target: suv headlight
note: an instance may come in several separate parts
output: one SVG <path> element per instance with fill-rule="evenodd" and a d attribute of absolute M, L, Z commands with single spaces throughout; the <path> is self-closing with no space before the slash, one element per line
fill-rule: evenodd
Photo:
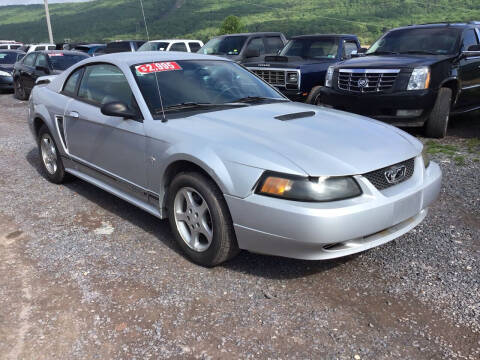
<path fill-rule="evenodd" d="M 12 76 L 11 74 L 5 71 L 0 71 L 0 76 L 4 77 L 8 77 Z"/>
<path fill-rule="evenodd" d="M 298 72 L 287 72 L 287 75 L 286 82 L 292 84 L 297 84 L 299 79 Z"/>
<path fill-rule="evenodd" d="M 430 162 L 430 157 L 428 153 L 427 154 L 427 150 L 426 146 L 424 146 L 422 152 L 422 156 L 425 168 L 427 168 L 429 166 Z"/>
<path fill-rule="evenodd" d="M 413 71 L 410 77 L 409 82 L 407 88 L 407 90 L 419 90 L 426 89 L 429 87 L 430 81 L 430 71 L 429 67 L 418 67 L 413 69 Z"/>
<path fill-rule="evenodd" d="M 321 177 L 309 178 L 298 176 L 268 172 L 264 172 L 258 184 L 255 192 L 258 194 L 290 200 L 308 202 L 321 202 L 342 200 L 359 196 L 362 194 L 360 187 L 353 177 Z"/>
<path fill-rule="evenodd" d="M 335 67 L 331 66 L 329 67 L 328 67 L 325 80 L 325 86 L 328 87 L 332 87 L 333 79 L 334 68 Z"/>

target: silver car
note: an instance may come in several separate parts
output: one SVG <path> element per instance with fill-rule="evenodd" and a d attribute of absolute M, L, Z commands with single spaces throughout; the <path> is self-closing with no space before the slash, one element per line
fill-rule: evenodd
<path fill-rule="evenodd" d="M 239 65 L 226 59 L 196 54 L 168 52 L 145 52 L 108 55 L 80 62 L 45 85 L 34 86 L 29 107 L 29 126 L 36 140 L 46 177 L 54 183 L 62 183 L 70 174 L 91 183 L 131 203 L 160 218 L 168 218 L 178 244 L 192 261 L 205 266 L 214 266 L 232 258 L 242 249 L 258 253 L 310 260 L 329 259 L 356 253 L 386 243 L 408 232 L 425 218 L 428 206 L 438 197 L 441 183 L 441 172 L 437 163 L 429 162 L 420 142 L 401 130 L 367 118 L 339 111 L 289 101 L 276 90 Z"/>

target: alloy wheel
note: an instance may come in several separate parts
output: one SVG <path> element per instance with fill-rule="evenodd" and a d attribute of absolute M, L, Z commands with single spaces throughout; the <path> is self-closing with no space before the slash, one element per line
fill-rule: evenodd
<path fill-rule="evenodd" d="M 207 250 L 212 242 L 213 238 L 213 227 L 211 214 L 207 203 L 200 193 L 194 189 L 189 187 L 184 187 L 178 190 L 174 200 L 174 208 L 175 224 L 181 237 L 188 247 L 197 252 L 203 252 Z"/>
<path fill-rule="evenodd" d="M 57 165 L 57 154 L 55 146 L 53 141 L 50 135 L 45 133 L 42 136 L 40 140 L 41 154 L 42 160 L 45 167 L 48 172 L 53 176 L 57 171 L 58 166 Z"/>

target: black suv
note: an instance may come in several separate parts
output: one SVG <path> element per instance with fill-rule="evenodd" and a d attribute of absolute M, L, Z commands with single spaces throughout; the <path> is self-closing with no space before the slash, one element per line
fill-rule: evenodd
<path fill-rule="evenodd" d="M 328 67 L 337 62 L 348 59 L 360 50 L 360 43 L 356 35 L 304 35 L 291 38 L 287 45 L 277 55 L 264 57 L 258 62 L 249 61 L 243 65 L 267 82 L 276 87 L 285 95 L 293 101 L 306 101 L 310 103 L 315 103 L 318 92 L 316 87 L 323 85 Z"/>
<path fill-rule="evenodd" d="M 325 85 L 321 90 L 318 103 L 340 109 L 372 117 L 400 126 L 424 126 L 428 137 L 445 137 L 450 114 L 462 113 L 480 108 L 480 23 L 471 23 L 451 23 L 418 25 L 399 28 L 389 31 L 373 44 L 364 55 L 336 64 L 328 69 Z"/>
<path fill-rule="evenodd" d="M 259 61 L 261 56 L 268 54 L 275 54 L 284 47 L 287 41 L 284 35 L 278 32 L 258 32 L 256 33 L 248 33 L 224 35 L 214 38 L 209 41 L 200 49 L 196 52 L 203 54 L 212 55 L 216 55 L 228 58 L 242 64 L 248 61 Z"/>

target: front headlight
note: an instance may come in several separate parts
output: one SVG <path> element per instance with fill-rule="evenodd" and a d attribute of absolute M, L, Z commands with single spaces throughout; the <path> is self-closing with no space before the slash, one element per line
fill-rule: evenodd
<path fill-rule="evenodd" d="M 424 146 L 422 152 L 422 156 L 425 168 L 427 168 L 429 166 L 430 162 L 430 157 L 428 153 L 427 154 L 427 150 L 426 146 Z"/>
<path fill-rule="evenodd" d="M 0 71 L 0 76 L 4 77 L 8 77 L 12 76 L 11 74 L 5 71 Z"/>
<path fill-rule="evenodd" d="M 430 81 L 430 71 L 429 67 L 418 67 L 413 70 L 413 71 L 410 77 L 409 82 L 407 88 L 407 90 L 419 90 L 426 89 L 429 87 Z"/>
<path fill-rule="evenodd" d="M 256 189 L 257 194 L 297 201 L 312 202 L 321 202 L 341 200 L 361 196 L 362 192 L 357 182 L 351 177 L 320 177 L 310 178 L 269 172 L 265 172 L 262 176 Z"/>
<path fill-rule="evenodd" d="M 325 86 L 328 87 L 332 87 L 333 79 L 334 68 L 335 67 L 331 66 L 329 67 L 328 67 L 325 80 Z"/>
<path fill-rule="evenodd" d="M 291 83 L 295 84 L 298 83 L 298 73 L 296 72 L 288 72 L 287 75 L 287 83 Z"/>

